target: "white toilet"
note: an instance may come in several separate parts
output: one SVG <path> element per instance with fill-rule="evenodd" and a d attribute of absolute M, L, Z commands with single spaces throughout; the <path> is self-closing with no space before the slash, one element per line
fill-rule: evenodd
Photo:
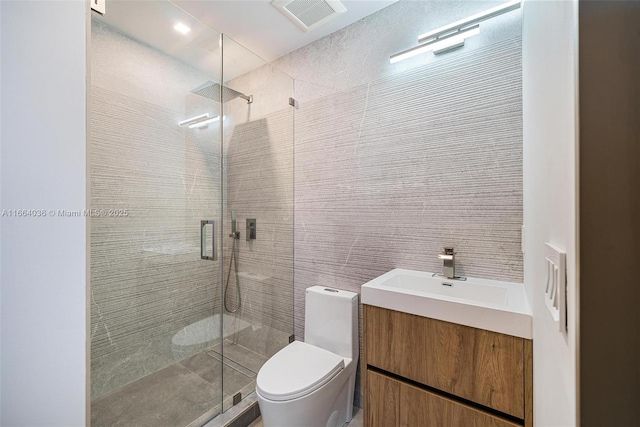
<path fill-rule="evenodd" d="M 314 286 L 306 289 L 305 302 L 305 342 L 295 341 L 278 352 L 263 365 L 258 374 L 256 391 L 264 427 L 340 427 L 351 420 L 356 372 L 359 354 L 358 325 L 358 294 L 319 286 Z"/>

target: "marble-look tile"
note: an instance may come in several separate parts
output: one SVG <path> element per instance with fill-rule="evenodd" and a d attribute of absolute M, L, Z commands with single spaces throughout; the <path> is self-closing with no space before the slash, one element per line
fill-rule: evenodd
<path fill-rule="evenodd" d="M 401 0 L 344 28 L 268 63 L 295 78 L 296 98 L 302 103 L 343 92 L 360 85 L 419 67 L 445 61 L 451 55 L 421 55 L 398 63 L 390 64 L 389 57 L 416 44 L 417 35 L 496 6 L 500 2 L 492 1 L 419 1 Z M 517 11 L 497 17 L 482 23 L 482 36 L 466 39 L 465 46 L 456 53 L 465 53 L 509 39 L 521 36 L 521 11 Z M 245 81 L 251 80 L 245 76 Z"/>
<path fill-rule="evenodd" d="M 107 119 L 94 123 L 96 144 L 92 184 L 98 192 L 109 188 L 113 193 L 91 200 L 99 208 L 119 201 L 135 214 L 127 223 L 105 220 L 92 229 L 92 281 L 96 281 L 92 319 L 92 353 L 96 355 L 95 377 L 112 377 L 111 388 L 123 379 L 148 374 L 137 355 L 149 354 L 145 343 L 211 314 L 211 307 L 220 307 L 217 267 L 194 262 L 191 248 L 199 239 L 189 223 L 203 216 L 221 218 L 226 228 L 232 210 L 237 211 L 242 232 L 245 218 L 258 218 L 259 239 L 249 243 L 241 238 L 238 259 L 243 306 L 237 315 L 254 326 L 233 333 L 228 340 L 268 358 L 284 345 L 292 330 L 302 340 L 304 328 L 304 288 L 318 284 L 356 291 L 368 280 L 395 267 L 437 271 L 440 267 L 435 255 L 445 245 L 454 245 L 459 253 L 459 270 L 462 274 L 521 282 L 520 228 L 522 221 L 522 158 L 520 12 L 510 13 L 483 24 L 482 37 L 470 38 L 463 49 L 444 56 L 424 56 L 389 65 L 388 56 L 415 44 L 415 34 L 493 6 L 496 2 L 400 2 L 228 83 L 231 87 L 256 96 L 252 107 L 238 100 L 224 104 L 229 126 L 225 133 L 222 182 L 212 139 L 218 134 L 214 129 L 186 134 L 163 124 L 173 123 L 194 105 L 188 96 L 183 110 L 147 104 L 149 91 L 136 89 L 132 100 L 103 78 L 96 107 Z M 291 93 L 287 74 L 296 78 L 297 110 L 282 105 Z M 113 365 L 99 373 L 117 353 L 126 362 L 119 378 Z M 224 240 L 220 253 L 229 260 L 230 241 Z M 221 208 L 219 187 L 227 189 Z M 177 236 L 167 247 L 166 233 Z M 186 86 L 196 74 L 188 76 L 180 85 Z M 356 404 L 362 399 L 358 380 Z M 230 300 L 238 301 L 231 285 Z M 113 163 L 122 166 L 114 176 Z"/>
<path fill-rule="evenodd" d="M 91 223 L 91 311 L 92 399 L 158 370 L 186 356 L 174 353 L 171 343 L 173 336 L 184 327 L 210 316 L 220 307 L 219 264 L 200 260 L 200 219 L 221 218 L 220 195 L 220 133 L 214 129 L 185 129 L 176 125 L 189 114 L 205 111 L 218 115 L 219 106 L 188 91 L 209 79 L 206 75 L 95 20 L 92 27 L 93 38 L 91 102 L 91 209 L 128 209 L 127 217 L 93 217 Z"/>
<path fill-rule="evenodd" d="M 222 386 L 222 391 L 227 395 L 232 395 L 252 382 L 256 375 L 247 375 L 239 369 L 236 369 L 228 364 L 223 364 L 220 360 L 205 353 L 199 353 L 191 357 L 180 362 L 180 364 L 195 373 L 218 389 Z M 220 383 L 222 378 L 222 385 Z"/>
<path fill-rule="evenodd" d="M 147 44 L 138 41 L 100 21 L 92 16 L 91 53 L 91 81 L 93 85 L 140 100 L 145 101 L 183 113 L 182 109 L 177 109 L 176 105 L 184 107 L 185 95 L 208 80 L 220 81 L 219 72 L 220 56 L 213 54 L 208 58 L 217 65 L 212 63 L 208 73 L 196 69 L 180 60 L 153 48 Z M 218 37 L 216 32 L 203 25 L 197 29 L 201 37 Z M 181 11 L 177 10 L 173 16 L 176 20 Z"/>
<path fill-rule="evenodd" d="M 304 289 L 315 284 L 359 292 L 361 285 L 385 272 L 397 267 L 437 272 L 442 268 L 436 256 L 443 246 L 454 246 L 458 253 L 458 271 L 463 275 L 518 282 L 522 281 L 522 254 L 520 250 L 520 229 L 522 222 L 522 151 L 521 42 L 516 38 L 459 54 L 423 67 L 367 83 L 340 93 L 302 104 L 296 112 L 295 167 L 295 331 L 300 338 L 304 330 Z M 360 401 L 361 390 L 358 383 L 356 401 Z"/>
<path fill-rule="evenodd" d="M 362 410 L 358 407 L 354 407 L 353 411 L 353 415 L 352 420 L 347 424 L 351 427 L 363 427 L 364 423 L 363 418 L 364 414 Z"/>
<path fill-rule="evenodd" d="M 290 332 L 284 332 L 274 328 L 264 325 L 248 328 L 236 334 L 227 337 L 227 341 L 225 341 L 225 345 L 235 344 L 249 350 L 255 354 L 268 358 L 272 356 L 289 343 Z M 242 353 L 241 347 L 240 351 L 235 353 Z M 230 351 L 234 352 L 232 346 Z M 242 361 L 242 358 L 237 359 Z"/>
<path fill-rule="evenodd" d="M 347 425 L 350 427 L 363 427 L 364 423 L 363 422 L 363 411 L 357 407 L 353 407 L 353 417 L 351 421 Z M 250 427 L 264 427 L 261 416 L 247 426 Z"/>
<path fill-rule="evenodd" d="M 91 423 L 92 427 L 106 426 L 171 427 L 187 425 L 215 406 L 220 404 L 221 394 L 220 390 L 180 364 L 174 364 L 156 373 L 141 379 L 93 401 L 91 413 L 92 418 Z"/>
<path fill-rule="evenodd" d="M 232 363 L 236 363 L 250 372 L 252 374 L 246 373 L 246 375 L 255 377 L 264 363 L 268 360 L 268 357 L 259 354 L 252 351 L 245 347 L 227 340 L 224 340 L 224 357 L 225 361 L 232 361 Z M 212 357 L 222 358 L 222 345 L 218 344 L 213 350 L 207 353 Z"/>
<path fill-rule="evenodd" d="M 255 378 L 258 373 L 238 363 L 232 359 L 227 355 L 224 359 L 225 365 L 239 372 L 243 375 L 250 378 Z M 223 357 L 221 354 L 214 351 L 208 351 L 206 354 L 210 357 L 218 361 L 219 362 L 223 362 Z"/>
<path fill-rule="evenodd" d="M 294 80 L 271 62 L 240 76 L 234 78 L 227 82 L 228 87 L 253 96 L 253 102 L 249 105 L 239 98 L 224 104 L 224 114 L 232 118 L 234 124 L 241 123 L 253 122 L 284 109 L 289 105 L 289 97 L 294 97 Z"/>
<path fill-rule="evenodd" d="M 232 210 L 236 215 L 241 238 L 236 241 L 236 261 L 238 265 L 238 275 L 232 269 L 228 278 L 228 268 L 224 270 L 225 282 L 229 280 L 228 301 L 231 307 L 237 307 L 239 296 L 235 283 L 239 280 L 241 306 L 235 315 L 259 328 L 264 326 L 292 334 L 293 328 L 293 193 L 293 108 L 286 103 L 287 98 L 272 96 L 269 105 L 274 105 L 278 99 L 284 104 L 264 117 L 244 121 L 238 118 L 238 112 L 233 113 L 229 127 L 225 128 L 225 174 L 227 181 L 226 221 L 230 220 Z M 290 91 L 291 79 L 270 71 L 266 76 L 261 74 L 259 81 L 273 90 L 288 82 Z M 246 218 L 255 218 L 257 222 L 257 239 L 247 242 L 245 236 Z M 225 240 L 225 256 L 228 261 L 231 255 L 232 241 Z M 254 96 L 254 104 L 242 107 L 254 110 L 262 98 Z"/>
<path fill-rule="evenodd" d="M 223 353 L 225 362 L 233 366 L 235 364 L 239 365 L 237 369 L 244 372 L 241 368 L 247 369 L 250 372 L 257 374 L 264 363 L 272 356 L 289 343 L 289 333 L 283 332 L 277 329 L 262 325 L 263 326 L 252 328 L 247 328 L 235 334 L 229 336 L 221 343 L 214 345 L 208 353 L 210 356 L 220 357 Z M 244 374 L 251 376 L 248 372 Z"/>
<path fill-rule="evenodd" d="M 441 3 L 400 2 L 271 63 L 296 79 L 294 181 L 295 219 L 294 322 L 297 339 L 304 338 L 304 288 L 315 285 L 326 285 L 359 292 L 361 284 L 395 267 L 437 271 L 441 268 L 436 256 L 444 245 L 455 246 L 459 254 L 458 270 L 463 275 L 522 282 L 522 255 L 520 251 L 520 227 L 522 223 L 522 129 L 520 12 L 502 16 L 483 27 L 483 37 L 470 39 L 465 47 L 449 55 L 421 57 L 398 64 L 389 65 L 388 56 L 416 42 L 412 38 L 426 26 L 437 26 L 495 5 L 491 2 Z M 248 212 L 268 207 L 258 192 L 245 191 L 273 181 L 275 174 L 262 176 L 261 167 L 271 159 L 251 157 L 253 145 L 244 146 L 245 139 L 257 141 L 256 155 L 269 134 L 269 115 L 248 124 L 233 137 L 245 158 L 229 164 L 229 187 L 242 185 L 246 195 L 233 200 L 231 191 L 229 204 Z M 256 322 L 265 322 L 264 313 L 286 312 L 288 300 L 287 288 L 270 287 L 268 280 L 253 284 L 250 279 L 245 282 L 250 295 L 244 315 Z M 272 70 L 264 67 L 234 80 L 238 84 L 259 86 L 266 83 Z M 386 38 L 371 46 L 371 37 L 392 22 L 403 22 L 417 31 L 385 31 Z M 239 252 L 252 264 L 259 265 L 247 246 Z M 272 296 L 280 299 L 281 309 L 272 305 Z M 356 403 L 362 401 L 359 381 Z M 270 110 L 278 111 L 274 102 Z"/>
<path fill-rule="evenodd" d="M 213 357 L 205 353 L 199 353 L 189 358 L 169 366 L 135 381 L 92 401 L 92 426 L 151 426 L 164 427 L 201 425 L 220 412 L 221 407 L 230 414 L 245 407 L 255 400 L 253 396 L 256 374 L 228 359 L 222 365 L 220 356 Z M 237 393 L 241 393 L 244 400 L 239 405 L 233 406 L 233 396 Z"/>
<path fill-rule="evenodd" d="M 244 414 L 248 413 L 252 415 L 255 420 L 255 415 L 259 415 L 259 409 L 257 406 L 257 398 L 255 393 L 251 393 L 238 404 L 230 408 L 204 424 L 203 427 L 227 427 L 231 426 L 236 427 L 233 422 L 239 418 L 244 418 Z"/>
<path fill-rule="evenodd" d="M 229 425 L 224 427 L 245 427 L 251 424 L 259 415 L 255 414 L 259 411 L 256 404 L 253 408 L 247 411 L 235 419 Z"/>

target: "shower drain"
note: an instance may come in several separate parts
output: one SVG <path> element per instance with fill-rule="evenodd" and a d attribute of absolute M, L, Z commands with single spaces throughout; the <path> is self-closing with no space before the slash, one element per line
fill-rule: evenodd
<path fill-rule="evenodd" d="M 233 404 L 234 406 L 238 404 L 242 399 L 242 395 L 240 391 L 233 396 Z"/>

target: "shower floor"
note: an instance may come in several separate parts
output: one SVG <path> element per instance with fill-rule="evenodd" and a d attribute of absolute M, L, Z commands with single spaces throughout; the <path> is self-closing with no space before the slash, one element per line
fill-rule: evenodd
<path fill-rule="evenodd" d="M 176 427 L 201 425 L 218 413 L 231 407 L 234 394 L 241 392 L 243 398 L 254 391 L 257 372 L 269 357 L 288 342 L 288 334 L 279 331 L 266 334 L 262 330 L 261 336 L 278 337 L 264 344 L 264 355 L 229 340 L 224 341 L 224 364 L 221 355 L 222 343 L 119 388 L 91 402 L 91 427 L 119 426 L 154 427 Z M 246 343 L 256 343 L 255 339 Z"/>

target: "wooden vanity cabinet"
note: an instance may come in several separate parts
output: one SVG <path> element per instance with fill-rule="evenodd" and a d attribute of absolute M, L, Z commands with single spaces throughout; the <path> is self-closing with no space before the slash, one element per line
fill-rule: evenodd
<path fill-rule="evenodd" d="M 440 395 L 389 377 L 374 371 L 367 371 L 368 387 L 376 391 L 370 394 L 367 426 L 406 426 L 411 427 L 420 426 L 503 427 L 514 427 L 520 424 L 509 421 Z"/>
<path fill-rule="evenodd" d="M 364 360 L 366 371 L 364 376 L 365 422 L 368 427 L 416 426 L 495 426 L 532 425 L 531 378 L 531 341 L 521 338 L 372 306 L 365 305 L 363 321 Z"/>

